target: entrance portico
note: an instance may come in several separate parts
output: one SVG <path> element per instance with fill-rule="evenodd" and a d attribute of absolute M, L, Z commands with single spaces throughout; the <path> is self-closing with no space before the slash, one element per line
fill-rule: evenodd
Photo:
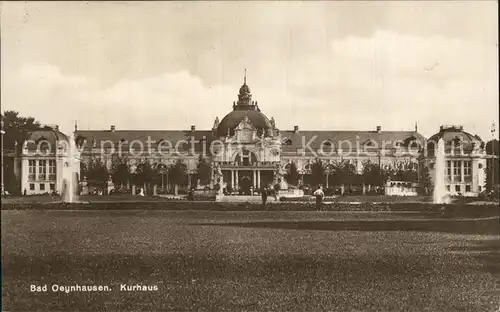
<path fill-rule="evenodd" d="M 222 172 L 225 176 L 229 176 L 227 183 L 227 187 L 235 190 L 239 190 L 245 193 L 249 192 L 251 187 L 255 190 L 260 189 L 262 185 L 265 185 L 271 182 L 274 176 L 274 172 L 275 168 L 272 166 L 260 167 L 262 166 L 249 166 L 227 165 L 221 165 Z"/>

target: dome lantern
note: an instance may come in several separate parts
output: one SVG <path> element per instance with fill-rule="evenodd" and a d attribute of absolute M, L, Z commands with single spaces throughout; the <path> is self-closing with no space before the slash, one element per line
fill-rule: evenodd
<path fill-rule="evenodd" d="M 235 104 L 233 101 L 233 111 L 226 115 L 220 122 L 217 127 L 217 135 L 221 137 L 234 134 L 234 129 L 246 118 L 258 131 L 267 134 L 269 133 L 268 129 L 273 129 L 274 127 L 271 122 L 261 111 L 258 107 L 257 101 L 253 102 L 250 89 L 246 83 L 246 71 L 245 69 L 244 82 L 240 88 L 238 96 L 238 100 Z"/>

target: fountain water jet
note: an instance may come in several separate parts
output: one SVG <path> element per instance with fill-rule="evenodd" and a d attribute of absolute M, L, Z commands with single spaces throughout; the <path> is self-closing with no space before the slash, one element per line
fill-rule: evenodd
<path fill-rule="evenodd" d="M 435 155 L 436 159 L 435 166 L 434 193 L 433 191 L 433 202 L 436 204 L 444 204 L 449 203 L 449 197 L 446 191 L 445 186 L 445 144 L 442 138 L 438 141 L 437 148 Z"/>
<path fill-rule="evenodd" d="M 68 147 L 67 160 L 65 163 L 63 170 L 63 201 L 67 203 L 73 203 L 77 200 L 76 187 L 77 182 L 78 184 L 77 170 L 79 165 L 76 161 L 78 158 L 76 145 L 75 140 L 75 136 L 73 133 L 72 137 L 68 138 Z"/>

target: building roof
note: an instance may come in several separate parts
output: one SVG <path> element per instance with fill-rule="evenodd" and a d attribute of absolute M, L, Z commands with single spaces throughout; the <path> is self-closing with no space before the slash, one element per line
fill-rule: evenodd
<path fill-rule="evenodd" d="M 341 148 L 347 151 L 348 145 L 347 140 L 351 145 L 356 151 L 358 141 L 360 147 L 367 146 L 382 147 L 383 145 L 386 149 L 395 148 L 395 144 L 399 142 L 402 146 L 406 146 L 412 140 L 418 141 L 423 147 L 425 139 L 419 132 L 409 131 L 315 131 L 280 131 L 283 152 L 295 152 L 303 147 L 303 139 L 306 145 L 311 141 L 309 145 L 311 149 L 316 150 L 320 148 L 323 142 L 329 141 L 334 148 Z M 90 149 L 95 144 L 95 148 L 110 148 L 113 143 L 116 149 L 121 142 L 122 150 L 128 150 L 131 143 L 136 150 L 140 148 L 140 144 L 131 142 L 142 142 L 143 146 L 147 147 L 148 138 L 151 142 L 151 148 L 156 149 L 158 144 L 161 140 L 170 141 L 172 148 L 178 144 L 180 151 L 188 150 L 191 146 L 191 143 L 185 143 L 185 141 L 191 142 L 191 137 L 195 141 L 194 146 L 194 150 L 198 152 L 202 150 L 203 146 L 200 142 L 205 139 L 207 152 L 209 154 L 210 144 L 215 138 L 210 130 L 185 131 L 181 130 L 117 130 L 113 131 L 109 130 L 80 130 L 76 132 L 77 140 L 86 139 L 86 149 Z M 338 145 L 344 141 L 343 145 Z"/>
<path fill-rule="evenodd" d="M 59 142 L 69 142 L 68 136 L 63 133 L 59 131 L 57 126 L 47 126 L 41 129 L 29 132 L 27 136 L 25 141 L 26 147 L 30 150 L 37 147 L 38 145 L 47 144 L 46 149 L 55 151 L 57 147 Z"/>
<path fill-rule="evenodd" d="M 404 146 L 408 146 L 413 140 L 424 146 L 425 139 L 420 133 L 413 131 L 327 131 L 295 131 L 280 131 L 284 150 L 295 150 L 306 145 L 310 146 L 314 150 L 321 148 L 322 144 L 327 144 L 329 141 L 332 147 L 337 148 L 347 149 L 350 143 L 353 149 L 357 149 L 357 142 L 361 148 L 364 146 L 371 146 L 381 148 L 395 148 L 397 144 Z"/>
<path fill-rule="evenodd" d="M 443 139 L 445 143 L 446 149 L 449 149 L 453 145 L 456 147 L 462 147 L 464 151 L 471 150 L 477 147 L 484 145 L 482 139 L 477 135 L 473 135 L 463 130 L 463 126 L 451 125 L 453 126 L 441 126 L 439 132 L 431 136 L 428 140 L 428 149 L 433 150 L 439 140 Z"/>
<path fill-rule="evenodd" d="M 138 150 L 141 143 L 146 149 L 149 140 L 152 148 L 157 149 L 158 145 L 161 141 L 168 141 L 174 149 L 177 144 L 179 150 L 186 151 L 190 149 L 192 140 L 194 143 L 195 151 L 201 150 L 202 146 L 199 142 L 204 140 L 209 144 L 212 139 L 212 131 L 170 130 L 82 130 L 78 130 L 75 134 L 75 138 L 78 146 L 85 141 L 85 149 L 87 150 L 95 146 L 95 148 L 109 148 L 113 145 L 114 149 L 121 145 L 122 149 L 127 150 L 132 147 Z M 163 146 L 168 148 L 168 145 Z"/>
<path fill-rule="evenodd" d="M 246 116 L 248 116 L 248 118 L 254 127 L 265 130 L 273 128 L 270 121 L 264 114 L 257 110 L 234 110 L 225 116 L 221 121 L 218 126 L 217 131 L 218 136 L 226 136 L 229 129 L 231 134 L 233 134 L 234 129 L 239 125 Z"/>

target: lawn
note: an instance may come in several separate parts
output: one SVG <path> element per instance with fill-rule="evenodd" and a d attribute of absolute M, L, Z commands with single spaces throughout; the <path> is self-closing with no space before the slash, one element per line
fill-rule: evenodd
<path fill-rule="evenodd" d="M 2 211 L 2 237 L 3 311 L 302 311 L 493 311 L 500 306 L 500 240 L 498 219 L 440 219 L 415 213 L 333 212 L 233 212 L 199 211 Z M 108 285 L 112 291 L 89 293 L 51 293 L 50 284 L 77 285 Z M 121 283 L 159 286 L 157 292 L 123 292 L 119 290 Z M 30 293 L 30 284 L 49 285 L 49 293 Z"/>

